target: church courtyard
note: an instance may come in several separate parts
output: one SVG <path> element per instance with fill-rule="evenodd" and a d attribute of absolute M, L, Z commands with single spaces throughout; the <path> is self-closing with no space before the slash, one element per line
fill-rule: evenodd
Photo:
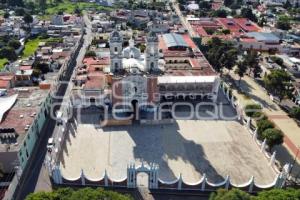
<path fill-rule="evenodd" d="M 75 179 L 79 177 L 82 168 L 87 177 L 94 180 L 100 179 L 103 175 L 106 168 L 110 178 L 117 180 L 122 179 L 126 177 L 126 168 L 128 164 L 133 163 L 139 165 L 142 161 L 148 164 L 152 162 L 159 164 L 159 178 L 164 181 L 170 181 L 175 180 L 182 172 L 183 180 L 189 183 L 197 183 L 205 172 L 209 181 L 216 183 L 222 181 L 228 174 L 231 178 L 231 181 L 235 184 L 241 184 L 247 182 L 253 175 L 257 184 L 269 184 L 275 179 L 276 174 L 269 165 L 267 160 L 253 140 L 247 130 L 236 121 L 214 120 L 177 120 L 175 124 L 161 125 L 143 125 L 135 124 L 131 126 L 119 126 L 100 128 L 91 124 L 78 124 L 70 130 L 60 159 L 62 172 L 63 176 L 69 179 Z"/>

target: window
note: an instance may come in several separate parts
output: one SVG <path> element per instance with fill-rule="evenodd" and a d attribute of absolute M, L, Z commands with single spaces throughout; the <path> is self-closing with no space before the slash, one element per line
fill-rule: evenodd
<path fill-rule="evenodd" d="M 26 147 L 26 141 L 24 141 L 24 147 Z"/>
<path fill-rule="evenodd" d="M 115 52 L 118 52 L 118 48 L 116 46 L 114 49 Z"/>
<path fill-rule="evenodd" d="M 154 62 L 151 62 L 150 64 L 150 68 L 153 69 L 154 67 Z"/>
<path fill-rule="evenodd" d="M 115 69 L 118 69 L 118 63 L 115 63 L 114 66 Z"/>
<path fill-rule="evenodd" d="M 26 156 L 28 159 L 29 156 L 29 154 L 26 148 Z"/>

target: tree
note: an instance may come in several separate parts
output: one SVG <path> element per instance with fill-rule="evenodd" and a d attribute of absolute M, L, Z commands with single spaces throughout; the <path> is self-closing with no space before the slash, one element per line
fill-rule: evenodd
<path fill-rule="evenodd" d="M 227 7 L 229 7 L 236 1 L 232 0 L 224 0 L 224 5 Z"/>
<path fill-rule="evenodd" d="M 249 104 L 245 106 L 245 114 L 249 117 L 255 117 L 259 114 L 256 113 L 261 113 L 262 107 L 258 104 Z"/>
<path fill-rule="evenodd" d="M 300 199 L 300 190 L 298 189 L 289 188 L 285 189 L 271 189 L 273 190 L 259 192 L 255 200 L 265 200 L 269 199 L 274 200 L 285 200 L 283 199 L 289 200 L 287 199 L 293 200 Z"/>
<path fill-rule="evenodd" d="M 96 57 L 96 53 L 93 51 L 87 51 L 85 55 L 87 57 Z"/>
<path fill-rule="evenodd" d="M 226 18 L 228 14 L 226 10 L 222 9 L 218 9 L 220 10 L 216 10 L 211 13 L 211 16 L 214 17 Z"/>
<path fill-rule="evenodd" d="M 270 59 L 277 64 L 281 66 L 282 66 L 284 62 L 282 58 L 274 56 L 271 56 Z"/>
<path fill-rule="evenodd" d="M 244 62 L 243 60 L 244 65 L 246 65 L 250 70 L 250 74 L 252 74 L 254 78 L 259 77 L 260 74 L 262 70 L 261 69 L 259 65 L 259 62 L 258 55 L 256 51 L 249 51 L 244 57 Z"/>
<path fill-rule="evenodd" d="M 270 149 L 271 150 L 275 145 L 279 145 L 283 143 L 283 137 L 284 137 L 281 131 L 275 128 L 269 128 L 265 130 L 262 134 L 263 139 L 266 139 L 266 141 Z"/>
<path fill-rule="evenodd" d="M 257 17 L 253 13 L 251 8 L 247 7 L 248 8 L 242 8 L 241 13 L 241 15 L 242 17 L 250 19 L 252 21 L 257 22 Z"/>
<path fill-rule="evenodd" d="M 22 7 L 24 5 L 23 0 L 7 0 L 8 6 L 15 6 Z"/>
<path fill-rule="evenodd" d="M 236 73 L 239 77 L 239 84 L 240 86 L 241 78 L 243 77 L 247 70 L 247 64 L 246 66 L 243 62 L 239 61 L 237 64 L 237 66 L 235 70 L 235 75 Z"/>
<path fill-rule="evenodd" d="M 251 198 L 251 196 L 247 193 L 243 191 L 237 189 L 233 189 L 229 191 L 228 191 L 224 189 L 219 189 L 216 193 L 212 193 L 209 199 L 210 200 L 250 200 Z"/>
<path fill-rule="evenodd" d="M 17 56 L 14 49 L 10 47 L 5 47 L 1 49 L 0 52 L 0 58 L 6 58 L 11 61 L 13 61 L 17 59 Z"/>
<path fill-rule="evenodd" d="M 33 21 L 33 17 L 29 14 L 27 12 L 23 18 L 23 21 L 28 25 L 26 26 L 30 27 L 30 25 Z"/>
<path fill-rule="evenodd" d="M 222 67 L 228 69 L 229 71 L 235 66 L 238 54 L 237 50 L 233 47 L 231 43 L 225 43 L 226 46 L 224 47 L 227 49 L 222 55 L 219 62 L 220 62 Z"/>
<path fill-rule="evenodd" d="M 104 189 L 97 189 L 85 188 L 77 190 L 74 190 L 70 188 L 61 188 L 63 189 L 59 189 L 52 192 L 40 192 L 29 194 L 26 198 L 26 200 L 79 200 L 77 199 L 84 200 L 130 200 L 133 199 L 129 196 L 120 194 L 116 192 L 103 190 Z"/>
<path fill-rule="evenodd" d="M 8 46 L 13 48 L 16 49 L 20 48 L 21 44 L 18 40 L 12 39 L 14 40 L 10 40 L 8 43 Z"/>
<path fill-rule="evenodd" d="M 82 15 L 81 14 L 81 11 L 79 7 L 77 5 L 74 10 L 74 13 L 78 16 Z"/>
<path fill-rule="evenodd" d="M 219 39 L 219 38 L 214 37 L 207 43 L 208 50 L 206 54 L 208 60 L 212 65 L 216 71 L 221 72 L 223 68 L 228 68 L 226 69 L 231 70 L 236 63 L 237 57 L 237 53 L 238 53 L 234 46 L 231 42 L 225 42 Z"/>
<path fill-rule="evenodd" d="M 237 189 L 227 190 L 221 189 L 216 192 L 217 193 L 212 193 L 209 199 L 210 200 L 261 200 L 296 200 L 300 199 L 300 189 L 287 188 L 285 189 L 278 189 L 266 190 L 259 192 L 256 196 L 248 194 L 247 193 Z"/>
<path fill-rule="evenodd" d="M 293 107 L 290 112 L 291 117 L 296 118 L 294 119 L 300 120 L 300 107 Z"/>
<path fill-rule="evenodd" d="M 262 135 L 265 130 L 272 128 L 274 128 L 274 124 L 270 121 L 267 119 L 262 119 L 264 120 L 259 120 L 257 123 L 257 129 L 258 139 L 263 140 L 263 135 Z"/>
<path fill-rule="evenodd" d="M 26 11 L 22 8 L 19 8 L 15 9 L 15 14 L 18 16 L 24 16 L 25 12 Z"/>
<path fill-rule="evenodd" d="M 278 20 L 277 19 L 276 27 L 279 29 L 285 30 L 289 30 L 291 28 L 290 21 L 291 19 L 289 17 L 285 16 L 280 16 Z"/>
<path fill-rule="evenodd" d="M 288 0 L 284 3 L 283 8 L 287 9 L 292 8 L 292 6 L 289 0 Z"/>
<path fill-rule="evenodd" d="M 3 19 L 8 19 L 10 16 L 9 12 L 5 12 L 3 16 L 5 18 Z"/>
<path fill-rule="evenodd" d="M 277 69 L 272 71 L 271 72 L 271 73 L 264 77 L 264 82 L 266 89 L 272 93 L 272 94 L 277 96 L 278 97 L 280 101 L 287 95 L 289 95 L 290 92 L 291 94 L 291 88 L 290 90 L 291 82 L 290 84 L 291 78 L 291 77 L 285 70 Z"/>

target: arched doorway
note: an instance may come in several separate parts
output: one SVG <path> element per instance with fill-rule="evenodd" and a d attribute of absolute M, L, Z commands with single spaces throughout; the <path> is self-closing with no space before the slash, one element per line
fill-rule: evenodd
<path fill-rule="evenodd" d="M 149 174 L 145 172 L 139 172 L 137 175 L 137 187 L 142 187 L 149 188 Z"/>
<path fill-rule="evenodd" d="M 139 118 L 139 111 L 138 104 L 138 100 L 135 99 L 131 101 L 131 104 L 133 108 L 133 113 L 134 117 L 133 118 L 134 120 L 138 120 Z"/>

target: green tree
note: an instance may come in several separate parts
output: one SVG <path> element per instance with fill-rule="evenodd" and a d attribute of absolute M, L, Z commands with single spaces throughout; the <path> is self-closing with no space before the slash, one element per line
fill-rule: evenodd
<path fill-rule="evenodd" d="M 266 129 L 262 134 L 263 139 L 266 139 L 266 141 L 270 149 L 271 150 L 275 145 L 279 145 L 283 143 L 283 137 L 284 137 L 281 131 L 275 128 L 268 128 L 270 129 Z"/>
<path fill-rule="evenodd" d="M 232 0 L 224 0 L 224 5 L 227 7 L 229 7 L 236 1 Z"/>
<path fill-rule="evenodd" d="M 228 14 L 226 10 L 222 9 L 218 9 L 220 10 L 216 10 L 211 13 L 211 16 L 214 17 L 226 18 Z"/>
<path fill-rule="evenodd" d="M 241 15 L 242 17 L 250 19 L 252 21 L 257 22 L 257 17 L 253 13 L 251 8 L 247 7 L 248 8 L 242 8 L 241 13 Z"/>
<path fill-rule="evenodd" d="M 15 9 L 15 14 L 18 16 L 24 16 L 25 12 L 26 11 L 22 8 L 19 8 Z"/>
<path fill-rule="evenodd" d="M 282 66 L 284 62 L 282 58 L 274 56 L 271 56 L 270 59 L 277 64 L 281 66 Z"/>
<path fill-rule="evenodd" d="M 23 18 L 23 21 L 26 23 L 29 28 L 30 28 L 30 25 L 33 21 L 33 17 L 29 14 L 27 12 Z"/>
<path fill-rule="evenodd" d="M 290 92 L 291 94 L 291 88 L 290 90 L 291 82 L 290 84 L 291 78 L 291 77 L 285 70 L 277 69 L 272 71 L 271 72 L 271 73 L 264 77 L 264 82 L 266 89 L 272 93 L 272 94 L 277 96 L 280 100 L 281 101 L 287 94 L 288 96 Z"/>
<path fill-rule="evenodd" d="M 8 43 L 8 46 L 14 48 L 14 49 L 18 49 L 21 45 L 21 44 L 18 40 L 12 39 L 14 40 L 10 40 Z"/>
<path fill-rule="evenodd" d="M 290 112 L 290 115 L 294 118 L 298 120 L 300 120 L 300 107 L 293 107 Z"/>
<path fill-rule="evenodd" d="M 77 190 L 75 190 L 68 188 L 62 188 L 64 189 L 59 189 L 52 192 L 40 192 L 29 194 L 26 198 L 26 200 L 80 200 L 131 200 L 132 198 L 126 195 L 123 195 L 116 192 L 103 190 L 104 189 L 97 189 L 85 188 Z"/>
<path fill-rule="evenodd" d="M 262 70 L 261 69 L 259 65 L 259 61 L 257 52 L 255 51 L 249 51 L 244 57 L 243 63 L 247 66 L 250 70 L 250 74 L 252 74 L 254 78 L 259 77 L 260 74 Z"/>
<path fill-rule="evenodd" d="M 24 4 L 23 0 L 7 0 L 8 6 L 17 6 L 22 7 Z"/>
<path fill-rule="evenodd" d="M 245 106 L 245 114 L 249 117 L 258 117 L 259 114 L 256 113 L 261 113 L 262 107 L 258 104 L 249 104 Z"/>
<path fill-rule="evenodd" d="M 237 189 L 233 189 L 229 191 L 228 191 L 224 189 L 221 189 L 216 192 L 217 193 L 212 193 L 209 199 L 210 200 L 250 200 L 251 198 L 251 196 L 247 193 Z"/>
<path fill-rule="evenodd" d="M 11 15 L 7 12 L 5 12 L 3 16 L 5 18 L 3 19 L 8 19 L 10 16 Z"/>
<path fill-rule="evenodd" d="M 87 51 L 85 55 L 87 57 L 96 57 L 96 53 L 93 51 Z"/>
<path fill-rule="evenodd" d="M 1 49 L 0 52 L 0 58 L 6 58 L 11 61 L 13 61 L 17 59 L 17 56 L 14 49 L 10 47 L 5 47 Z"/>
<path fill-rule="evenodd" d="M 208 50 L 206 54 L 208 60 L 212 65 L 216 71 L 221 72 L 223 68 L 228 68 L 226 69 L 231 70 L 236 63 L 237 57 L 237 51 L 231 42 L 225 42 L 219 39 L 219 38 L 214 37 L 207 43 Z"/>
<path fill-rule="evenodd" d="M 286 189 L 271 189 L 273 190 L 259 192 L 255 200 L 296 200 L 300 199 L 300 190 L 298 189 L 288 188 Z"/>
<path fill-rule="evenodd" d="M 279 29 L 285 30 L 289 30 L 291 28 L 290 21 L 291 19 L 289 17 L 285 16 L 280 16 L 278 20 L 277 19 L 276 27 Z"/>
<path fill-rule="evenodd" d="M 239 77 L 239 86 L 241 81 L 241 80 L 244 75 L 246 72 L 248 68 L 247 69 L 247 64 L 246 66 L 243 62 L 239 61 L 237 64 L 235 71 L 235 75 L 236 73 Z"/>
<path fill-rule="evenodd" d="M 267 119 L 262 119 L 264 120 L 259 120 L 257 123 L 257 129 L 258 139 L 263 140 L 263 135 L 262 135 L 265 130 L 272 128 L 274 128 L 274 124 L 270 121 Z"/>

